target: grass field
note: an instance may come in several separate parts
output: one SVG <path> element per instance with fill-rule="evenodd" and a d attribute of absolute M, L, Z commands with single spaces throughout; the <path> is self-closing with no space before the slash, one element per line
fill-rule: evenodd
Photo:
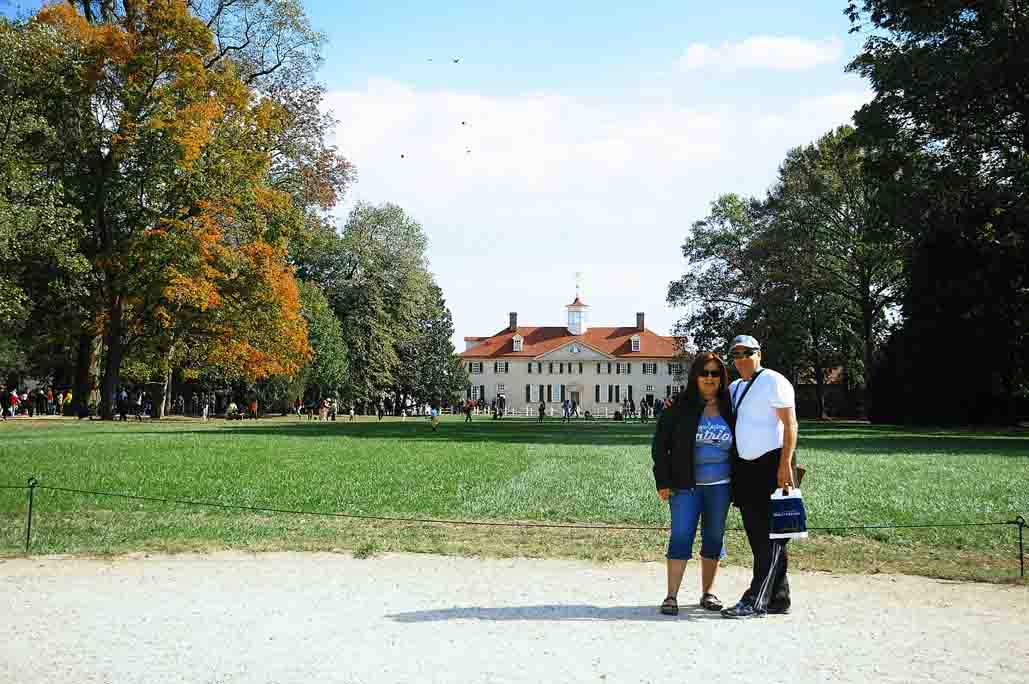
<path fill-rule="evenodd" d="M 110 423 L 20 419 L 0 426 L 0 485 L 22 485 L 30 475 L 51 486 L 279 508 L 396 517 L 666 526 L 668 509 L 655 497 L 648 449 L 654 424 L 573 423 L 478 419 L 470 425 L 448 416 L 433 434 L 424 419 L 318 423 L 286 418 L 247 422 L 171 420 L 158 423 Z M 36 490 L 32 552 L 104 554 L 131 551 L 179 551 L 223 548 L 351 550 L 361 554 L 400 550 L 471 554 L 656 560 L 663 557 L 665 532 L 523 529 L 374 521 L 228 510 Z M 914 430 L 850 423 L 802 423 L 799 455 L 811 471 L 804 490 L 810 526 L 979 522 L 1002 521 L 1029 514 L 1029 433 Z M 960 579 L 1006 580 L 1018 575 L 1017 535 L 1013 526 L 818 532 L 794 547 L 794 566 L 839 571 L 893 571 Z M 0 490 L 0 554 L 16 555 L 24 544 L 26 499 L 24 490 Z M 744 534 L 728 533 L 731 563 L 749 563 Z M 734 510 L 729 527 L 740 526 Z"/>

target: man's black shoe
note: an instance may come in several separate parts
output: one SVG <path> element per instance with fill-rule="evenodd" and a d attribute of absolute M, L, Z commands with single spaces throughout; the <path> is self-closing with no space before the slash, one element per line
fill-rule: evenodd
<path fill-rule="evenodd" d="M 785 615 L 790 613 L 791 607 L 791 603 L 788 601 L 783 601 L 779 602 L 771 602 L 768 606 L 766 613 L 770 615 Z"/>
<path fill-rule="evenodd" d="M 764 617 L 766 613 L 757 609 L 752 604 L 741 601 L 734 606 L 721 611 L 722 617 L 730 619 L 744 619 Z"/>

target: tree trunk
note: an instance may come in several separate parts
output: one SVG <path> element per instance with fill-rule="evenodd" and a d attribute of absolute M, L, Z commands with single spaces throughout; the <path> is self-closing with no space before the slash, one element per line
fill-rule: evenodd
<path fill-rule="evenodd" d="M 72 415 L 78 415 L 77 406 L 88 406 L 89 397 L 93 389 L 91 380 L 94 357 L 93 347 L 96 337 L 82 332 L 79 337 L 74 380 L 73 385 L 73 404 L 66 409 Z"/>
<path fill-rule="evenodd" d="M 169 348 L 164 354 L 164 362 L 165 370 L 162 374 L 162 381 L 155 383 L 147 383 L 153 387 L 152 393 L 153 399 L 151 404 L 152 420 L 159 420 L 167 415 L 169 403 L 171 372 L 171 349 Z"/>
<path fill-rule="evenodd" d="M 827 418 L 825 407 L 824 369 L 822 363 L 820 355 L 816 354 L 814 371 L 816 383 L 815 391 L 816 395 L 816 402 L 817 418 L 822 419 Z"/>
<path fill-rule="evenodd" d="M 106 331 L 106 351 L 105 368 L 99 412 L 103 420 L 114 420 L 115 405 L 112 400 L 115 396 L 120 384 L 120 365 L 123 357 L 122 334 L 122 311 L 123 301 L 121 295 L 115 294 L 112 299 L 109 319 Z"/>
<path fill-rule="evenodd" d="M 172 383 L 173 379 L 173 372 L 170 362 L 165 378 L 165 402 L 164 402 L 162 415 L 170 415 L 173 411 L 173 387 Z"/>

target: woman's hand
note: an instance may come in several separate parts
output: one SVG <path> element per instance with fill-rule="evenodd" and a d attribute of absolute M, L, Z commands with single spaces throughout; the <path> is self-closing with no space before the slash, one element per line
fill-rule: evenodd
<path fill-rule="evenodd" d="M 661 500 L 667 502 L 669 499 L 671 494 L 671 490 L 672 489 L 668 488 L 657 489 L 657 493 Z"/>

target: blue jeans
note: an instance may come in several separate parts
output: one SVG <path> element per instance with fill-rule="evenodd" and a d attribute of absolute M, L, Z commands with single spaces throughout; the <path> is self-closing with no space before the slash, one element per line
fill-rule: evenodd
<path fill-rule="evenodd" d="M 699 521 L 701 525 L 701 557 L 705 559 L 721 559 L 725 557 L 724 536 L 727 513 L 730 501 L 730 484 L 698 486 L 688 490 L 675 490 L 669 500 L 671 519 L 671 531 L 667 554 L 669 560 L 688 560 L 692 558 L 692 550 Z"/>

